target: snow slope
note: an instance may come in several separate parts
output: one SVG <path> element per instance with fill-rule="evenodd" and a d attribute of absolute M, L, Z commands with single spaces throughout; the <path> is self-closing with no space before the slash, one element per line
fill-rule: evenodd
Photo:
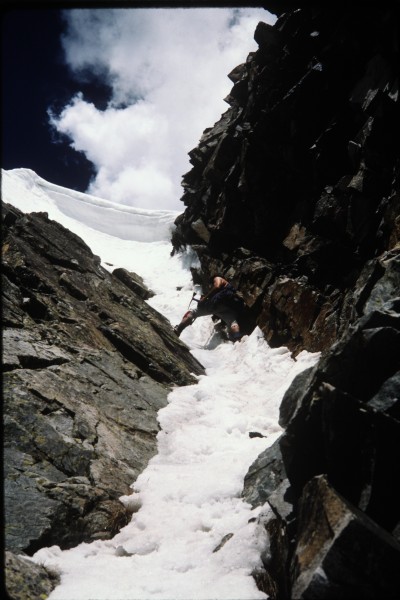
<path fill-rule="evenodd" d="M 293 361 L 287 348 L 271 349 L 258 328 L 238 343 L 214 343 L 211 318 L 204 316 L 183 332 L 182 338 L 206 368 L 206 375 L 198 377 L 197 384 L 174 389 L 169 395 L 169 403 L 159 414 L 158 453 L 132 486 L 132 494 L 120 499 L 134 510 L 132 521 L 110 541 L 98 541 L 65 551 L 56 546 L 39 550 L 31 560 L 59 570 L 62 582 L 50 595 L 50 600 L 132 600 L 223 599 L 230 600 L 266 598 L 265 594 L 257 589 L 251 573 L 261 562 L 260 555 L 268 546 L 265 530 L 254 517 L 268 512 L 267 505 L 254 510 L 241 499 L 244 475 L 255 458 L 281 434 L 278 422 L 279 406 L 284 393 L 295 375 L 316 362 L 319 355 L 303 352 Z M 3 199 L 26 212 L 43 211 L 82 237 L 107 268 L 124 267 L 141 275 L 157 295 L 148 301 L 175 324 L 186 310 L 194 289 L 191 282 L 190 267 L 197 261 L 190 251 L 171 258 L 170 235 L 177 212 L 132 209 L 50 184 L 25 168 L 3 172 Z M 265 437 L 250 437 L 248 433 L 256 431 Z"/>

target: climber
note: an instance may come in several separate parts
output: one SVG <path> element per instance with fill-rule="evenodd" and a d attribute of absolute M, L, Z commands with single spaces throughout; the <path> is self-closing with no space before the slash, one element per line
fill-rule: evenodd
<path fill-rule="evenodd" d="M 214 285 L 209 292 L 198 300 L 198 305 L 196 309 L 191 309 L 186 312 L 181 321 L 174 329 L 178 336 L 180 335 L 183 330 L 194 322 L 196 318 L 203 316 L 211 316 L 215 319 L 220 319 L 227 325 L 229 333 L 229 339 L 232 341 L 238 341 L 243 335 L 240 330 L 239 322 L 239 318 L 244 306 L 244 302 L 238 295 L 236 290 L 227 280 L 220 276 L 214 274 L 209 281 Z"/>

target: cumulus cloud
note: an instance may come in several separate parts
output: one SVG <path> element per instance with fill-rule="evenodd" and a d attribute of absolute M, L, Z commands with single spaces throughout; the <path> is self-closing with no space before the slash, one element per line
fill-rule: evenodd
<path fill-rule="evenodd" d="M 196 146 L 204 129 L 213 125 L 229 107 L 223 100 L 233 85 L 226 75 L 238 64 L 245 61 L 249 52 L 258 48 L 253 38 L 255 27 L 260 20 L 273 23 L 275 18 L 262 8 L 171 9 L 72 9 L 64 12 L 67 28 L 63 41 L 66 61 L 73 73 L 84 81 L 99 80 L 111 87 L 111 97 L 104 111 L 79 94 L 57 115 L 51 115 L 51 124 L 70 139 L 73 148 L 85 154 L 95 167 L 97 173 L 87 192 L 127 205 L 150 208 L 181 209 L 181 176 L 191 168 L 187 153 Z"/>

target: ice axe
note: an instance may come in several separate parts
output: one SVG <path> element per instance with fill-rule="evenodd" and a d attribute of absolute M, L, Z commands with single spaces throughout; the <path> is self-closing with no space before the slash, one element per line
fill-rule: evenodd
<path fill-rule="evenodd" d="M 188 310 L 189 309 L 191 304 L 193 301 L 194 299 L 197 302 L 199 302 L 199 300 L 195 298 L 196 294 L 196 292 L 193 292 L 193 294 L 188 306 Z"/>
<path fill-rule="evenodd" d="M 182 319 L 186 319 L 189 316 L 190 312 L 190 306 L 193 300 L 194 300 L 198 302 L 200 301 L 195 298 L 196 295 L 196 292 L 193 292 L 193 294 L 188 306 L 188 308 L 184 315 Z"/>

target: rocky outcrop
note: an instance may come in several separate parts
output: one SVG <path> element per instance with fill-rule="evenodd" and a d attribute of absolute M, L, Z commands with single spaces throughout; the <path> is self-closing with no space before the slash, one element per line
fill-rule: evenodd
<path fill-rule="evenodd" d="M 262 453 L 250 468 L 245 480 L 243 496 L 253 506 L 267 505 L 272 509 L 273 517 L 263 521 L 269 534 L 273 557 L 265 560 L 266 572 L 258 576 L 265 590 L 273 598 L 394 598 L 398 595 L 400 550 L 400 494 L 395 483 L 396 466 L 400 458 L 400 298 L 370 312 L 357 322 L 328 352 L 324 353 L 317 365 L 298 376 L 285 394 L 280 409 L 280 424 L 285 431 L 276 442 Z"/>
<path fill-rule="evenodd" d="M 6 575 L 6 589 L 8 597 L 13 600 L 44 600 L 59 583 L 59 576 L 43 567 L 29 561 L 29 559 L 22 556 L 17 556 L 6 550 L 4 563 Z"/>
<path fill-rule="evenodd" d="M 348 5 L 339 8 L 315 5 L 282 13 L 273 27 L 260 22 L 254 34 L 259 48 L 229 74 L 234 85 L 226 100 L 231 106 L 214 126 L 205 130 L 197 148 L 189 153 L 193 167 L 183 178 L 185 212 L 178 217 L 173 240 L 175 250 L 188 243 L 196 248 L 201 264 L 197 278 L 205 284 L 211 272 L 222 272 L 241 290 L 267 340 L 274 346 L 287 345 L 296 353 L 304 348 L 313 351 L 327 349 L 362 314 L 367 290 L 385 274 L 386 252 L 398 252 L 400 235 L 399 206 L 399 160 L 395 124 L 398 119 L 398 7 Z M 265 6 L 277 12 L 280 2 Z M 288 9 L 284 2 L 279 11 Z"/>
<path fill-rule="evenodd" d="M 264 506 L 259 519 L 269 534 L 270 545 L 263 558 L 264 567 L 253 574 L 258 585 L 271 599 L 396 598 L 399 590 L 400 538 L 400 500 L 395 481 L 399 459 L 400 295 L 400 237 L 399 154 L 395 131 L 399 113 L 398 82 L 398 5 L 366 6 L 357 5 L 292 8 L 286 3 L 270 2 L 263 4 L 279 16 L 274 27 L 260 22 L 254 34 L 259 48 L 229 74 L 234 86 L 226 100 L 231 106 L 214 126 L 205 130 L 197 148 L 189 152 L 193 168 L 183 177 L 185 212 L 177 218 L 173 242 L 175 250 L 189 243 L 198 252 L 201 268 L 193 276 L 206 286 L 210 273 L 221 272 L 242 292 L 254 320 L 272 346 L 288 345 L 294 356 L 303 349 L 322 352 L 319 364 L 298 376 L 285 394 L 280 410 L 281 437 L 258 457 L 245 478 L 243 497 L 253 506 Z"/>
<path fill-rule="evenodd" d="M 42 213 L 24 214 L 9 205 L 3 205 L 3 375 L 5 542 L 6 549 L 17 554 L 31 555 L 41 547 L 55 544 L 65 549 L 84 541 L 110 538 L 129 520 L 130 514 L 118 498 L 129 493 L 131 485 L 156 451 L 157 411 L 167 403 L 167 396 L 173 386 L 193 383 L 203 369 L 175 334 L 168 321 L 143 300 L 151 294 L 139 277 L 122 269 L 111 275 L 80 238 Z M 13 573 L 23 563 L 13 561 Z"/>

